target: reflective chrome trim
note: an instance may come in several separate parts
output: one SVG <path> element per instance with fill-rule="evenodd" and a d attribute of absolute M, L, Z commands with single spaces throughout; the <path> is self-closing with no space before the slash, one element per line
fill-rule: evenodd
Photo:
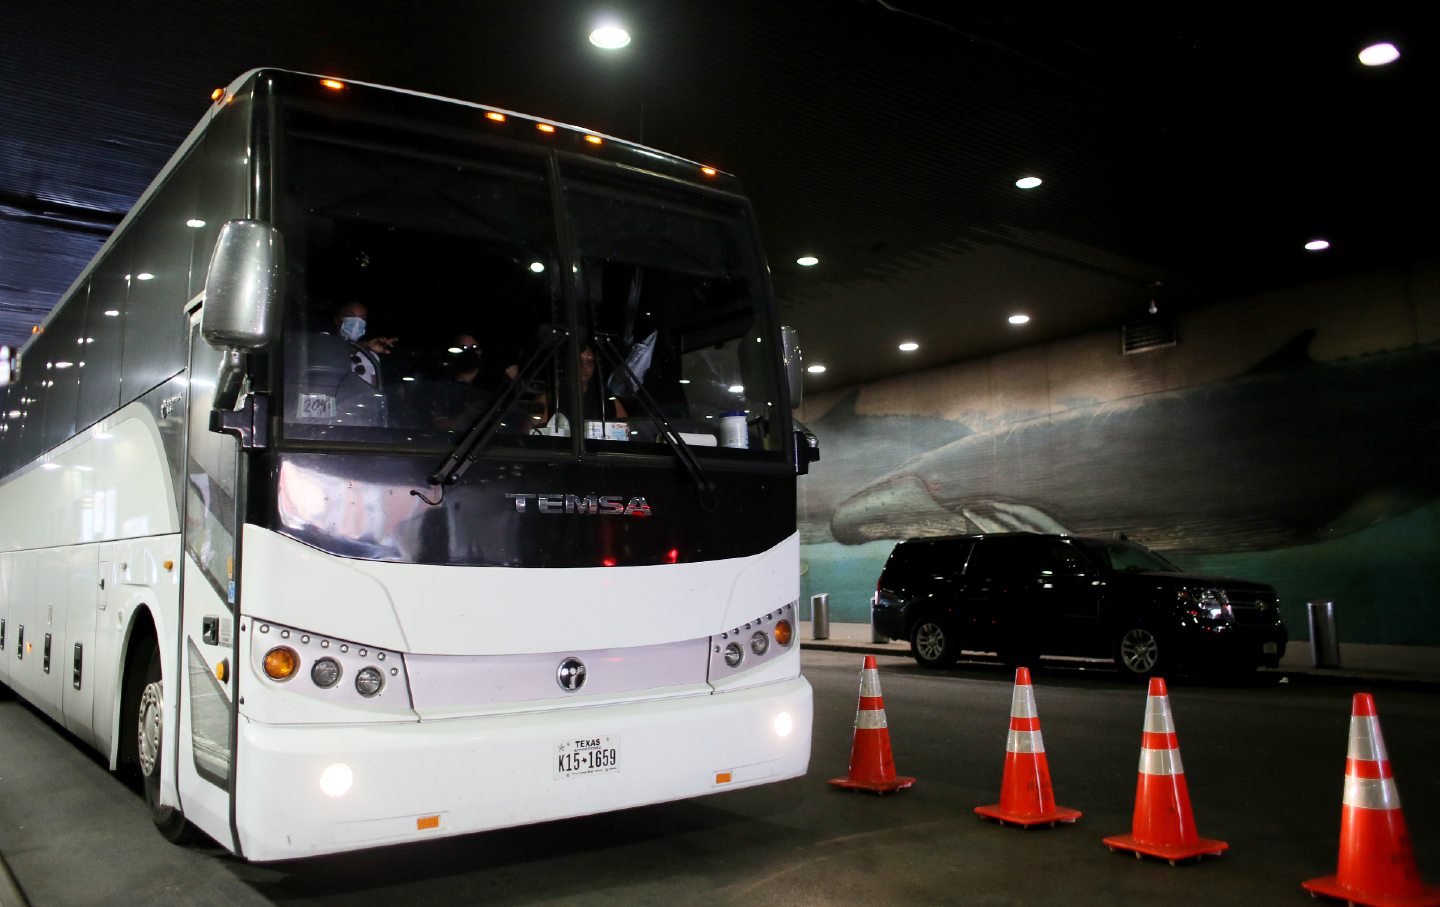
<path fill-rule="evenodd" d="M 1142 748 L 1139 763 L 1139 772 L 1144 774 L 1157 775 L 1180 775 L 1184 773 L 1179 749 L 1154 749 Z"/>
<path fill-rule="evenodd" d="M 1010 730 L 1007 740 L 1006 752 L 1015 753 L 1035 754 L 1045 752 L 1042 733 L 1038 730 L 1032 731 L 1022 731 Z"/>
<path fill-rule="evenodd" d="M 1377 810 L 1399 809 L 1401 805 L 1398 791 L 1393 778 L 1363 779 L 1346 775 L 1343 802 L 1346 806 Z"/>
<path fill-rule="evenodd" d="M 855 730 L 873 730 L 884 729 L 888 727 L 884 710 L 858 710 L 856 715 L 855 724 Z"/>

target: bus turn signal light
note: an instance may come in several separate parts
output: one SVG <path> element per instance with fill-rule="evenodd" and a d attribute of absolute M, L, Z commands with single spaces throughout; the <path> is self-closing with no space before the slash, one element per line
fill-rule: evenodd
<path fill-rule="evenodd" d="M 282 681 L 287 680 L 295 674 L 299 661 L 297 653 L 289 647 L 282 646 L 273 648 L 264 657 L 264 669 L 267 676 L 276 681 Z"/>
<path fill-rule="evenodd" d="M 781 620 L 774 626 L 774 637 L 776 642 L 782 647 L 788 647 L 792 641 L 793 633 L 793 629 L 791 623 L 787 620 Z"/>

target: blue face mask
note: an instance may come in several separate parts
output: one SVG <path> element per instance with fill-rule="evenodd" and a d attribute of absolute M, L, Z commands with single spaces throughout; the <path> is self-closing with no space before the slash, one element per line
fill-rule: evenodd
<path fill-rule="evenodd" d="M 348 341 L 355 342 L 364 336 L 366 328 L 366 319 L 358 316 L 349 316 L 342 318 L 339 328 L 340 335 Z"/>

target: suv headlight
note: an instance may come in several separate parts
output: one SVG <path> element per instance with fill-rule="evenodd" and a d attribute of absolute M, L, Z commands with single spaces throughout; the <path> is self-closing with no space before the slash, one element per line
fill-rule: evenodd
<path fill-rule="evenodd" d="M 1182 589 L 1177 594 L 1178 602 L 1187 615 L 1203 623 L 1220 624 L 1233 622 L 1233 610 L 1223 589 L 1213 588 L 1205 588 L 1200 590 Z"/>

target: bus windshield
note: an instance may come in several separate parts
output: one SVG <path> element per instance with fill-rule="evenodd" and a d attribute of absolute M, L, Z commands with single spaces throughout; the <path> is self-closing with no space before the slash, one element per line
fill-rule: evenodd
<path fill-rule="evenodd" d="M 379 127 L 293 128 L 289 131 L 282 208 L 290 277 L 283 361 L 285 438 L 443 449 L 451 447 L 483 420 L 495 423 L 489 447 L 572 450 L 577 433 L 589 449 L 658 453 L 665 423 L 699 452 L 731 458 L 780 457 L 783 433 L 777 369 L 763 279 L 747 209 L 736 200 L 591 166 L 566 168 L 560 193 L 552 191 L 546 155 L 408 135 L 405 144 L 387 142 Z M 578 324 L 568 344 L 548 340 Z M 561 234 L 573 245 L 562 255 Z"/>

